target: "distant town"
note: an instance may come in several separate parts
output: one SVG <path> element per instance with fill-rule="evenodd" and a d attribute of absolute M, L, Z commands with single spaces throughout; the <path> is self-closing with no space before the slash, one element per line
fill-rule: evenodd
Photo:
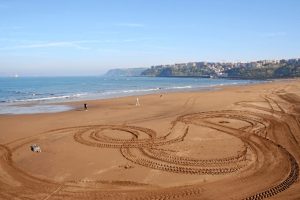
<path fill-rule="evenodd" d="M 197 62 L 179 63 L 167 65 L 162 65 L 152 66 L 149 68 L 140 68 L 118 69 L 109 70 L 105 75 L 112 76 L 143 76 L 166 77 L 191 77 L 230 78 L 253 79 L 283 78 L 300 77 L 300 58 L 294 59 L 268 60 L 264 60 L 249 62 Z"/>

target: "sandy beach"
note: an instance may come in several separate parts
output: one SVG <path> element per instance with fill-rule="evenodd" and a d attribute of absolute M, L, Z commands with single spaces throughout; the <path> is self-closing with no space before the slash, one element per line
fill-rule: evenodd
<path fill-rule="evenodd" d="M 300 79 L 295 79 L 241 86 L 230 86 L 211 91 L 201 91 L 155 94 L 138 97 L 140 106 L 136 106 L 136 97 L 129 97 L 81 102 L 71 102 L 66 104 L 73 106 L 74 110 L 58 113 L 52 113 L 21 115 L 0 115 L 0 199 L 106 199 L 250 199 L 300 199 L 299 167 L 300 155 Z M 30 147 L 34 143 L 41 147 L 42 153 L 31 152 Z M 83 106 L 86 102 L 89 110 L 84 112 Z"/>

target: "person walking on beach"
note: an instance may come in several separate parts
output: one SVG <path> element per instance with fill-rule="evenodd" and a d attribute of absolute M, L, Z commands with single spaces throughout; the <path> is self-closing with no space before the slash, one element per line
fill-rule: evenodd
<path fill-rule="evenodd" d="M 87 105 L 88 104 L 84 103 L 84 110 L 87 111 L 88 110 Z"/>
<path fill-rule="evenodd" d="M 134 105 L 139 106 L 140 106 L 139 99 L 137 96 L 136 100 L 136 104 Z"/>

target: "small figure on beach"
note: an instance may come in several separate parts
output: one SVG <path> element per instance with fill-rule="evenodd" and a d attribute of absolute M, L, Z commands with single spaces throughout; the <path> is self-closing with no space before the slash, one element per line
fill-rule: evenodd
<path fill-rule="evenodd" d="M 87 111 L 88 110 L 87 105 L 88 104 L 84 103 L 84 110 Z"/>
<path fill-rule="evenodd" d="M 139 99 L 137 96 L 136 100 L 136 104 L 134 105 L 139 106 L 140 106 Z"/>

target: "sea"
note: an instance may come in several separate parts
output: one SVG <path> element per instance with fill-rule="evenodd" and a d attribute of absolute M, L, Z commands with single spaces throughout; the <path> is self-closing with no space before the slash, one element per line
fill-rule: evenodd
<path fill-rule="evenodd" d="M 117 77 L 96 76 L 92 77 L 0 77 L 0 114 L 23 114 L 56 112 L 60 112 L 75 109 L 70 106 L 64 104 L 64 102 L 87 100 L 101 99 L 157 93 L 161 93 L 181 91 L 198 90 L 208 90 L 215 89 L 219 86 L 251 84 L 261 82 L 257 80 L 236 80 L 224 79 L 202 78 L 148 77 Z"/>

